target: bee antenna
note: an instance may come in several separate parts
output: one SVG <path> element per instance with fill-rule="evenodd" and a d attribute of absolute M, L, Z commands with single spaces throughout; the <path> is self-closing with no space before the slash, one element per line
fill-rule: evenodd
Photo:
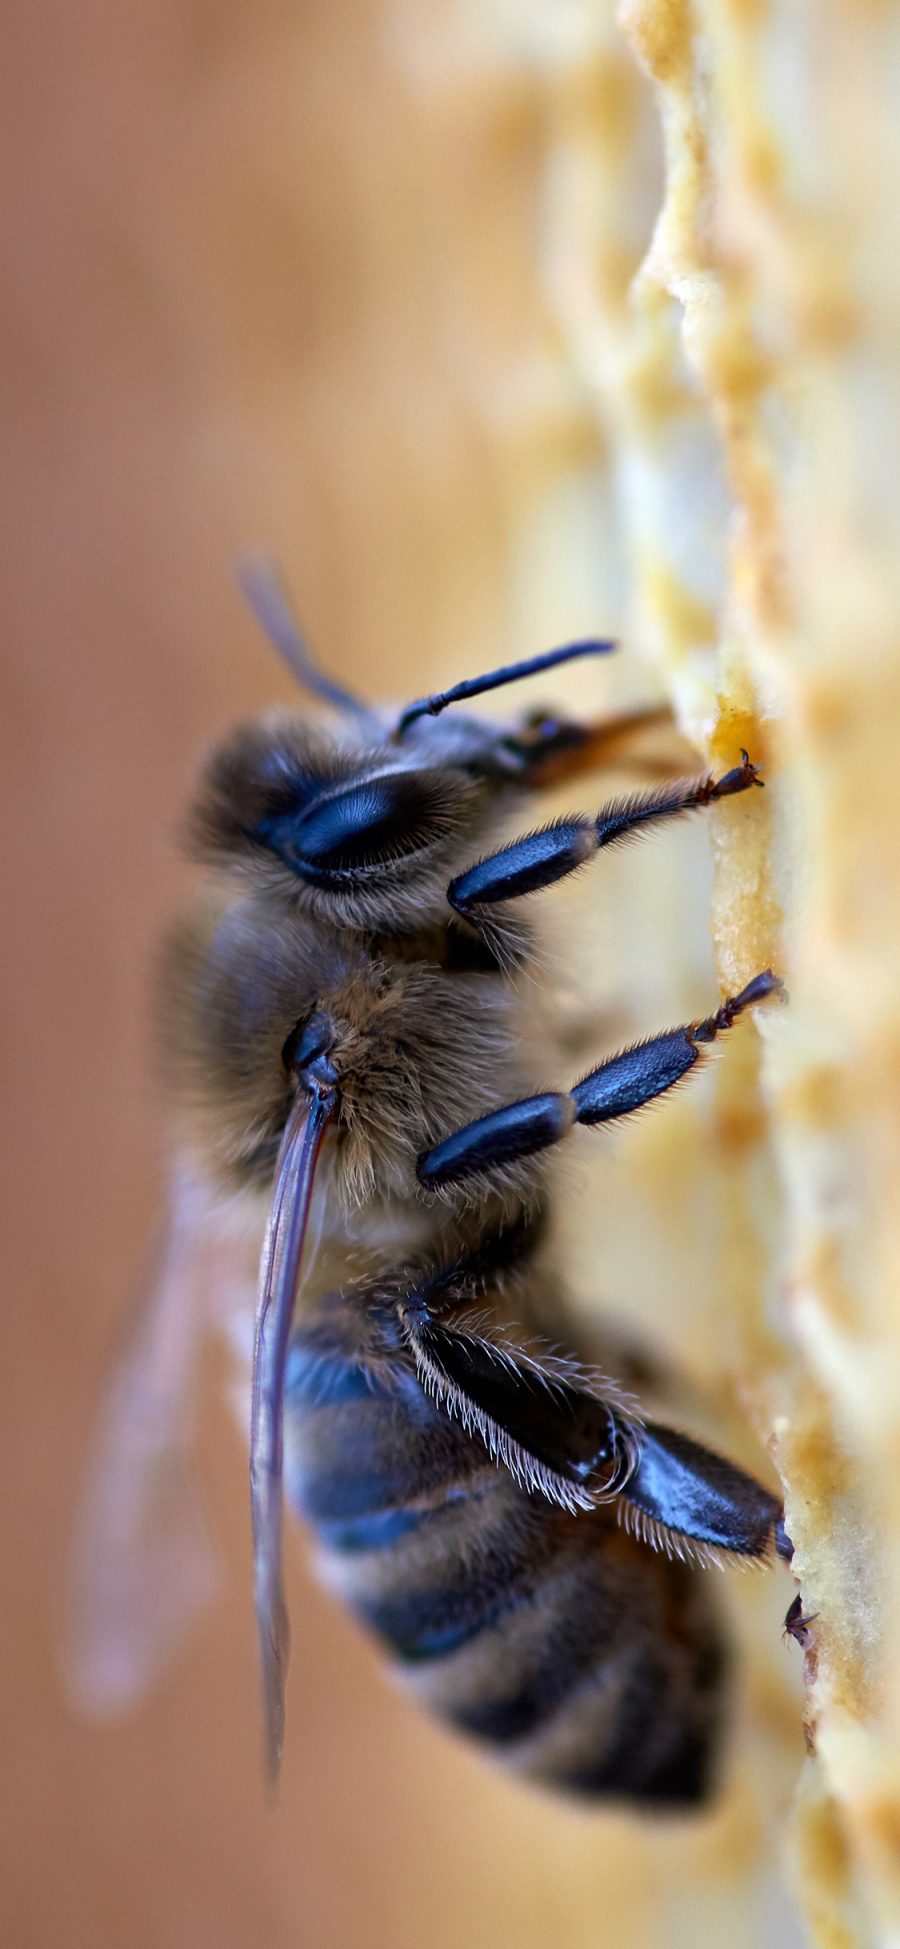
<path fill-rule="evenodd" d="M 573 642 L 512 665 L 501 667 L 480 677 L 462 681 L 447 691 L 418 700 L 406 708 L 399 719 L 395 735 L 399 739 L 414 720 L 426 715 L 437 716 L 450 704 L 471 698 L 585 656 L 609 654 L 617 648 L 615 641 L 602 639 L 586 639 Z"/>
<path fill-rule="evenodd" d="M 372 713 L 366 704 L 320 671 L 308 652 L 295 619 L 278 570 L 273 560 L 265 555 L 253 553 L 242 557 L 237 564 L 236 579 L 251 612 L 300 685 L 337 709 L 370 720 Z"/>

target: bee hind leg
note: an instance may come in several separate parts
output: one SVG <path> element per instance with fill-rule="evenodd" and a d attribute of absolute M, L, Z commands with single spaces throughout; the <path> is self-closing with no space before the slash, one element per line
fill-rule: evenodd
<path fill-rule="evenodd" d="M 779 1499 L 742 1469 L 682 1433 L 656 1422 L 644 1422 L 611 1382 L 535 1346 L 519 1346 L 478 1331 L 454 1328 L 433 1311 L 421 1287 L 399 1302 L 399 1316 L 422 1383 L 446 1411 L 482 1439 L 492 1456 L 531 1490 L 572 1509 L 591 1509 L 600 1501 L 618 1500 L 627 1526 L 650 1543 L 676 1555 L 764 1560 L 783 1553 L 783 1511 Z"/>
<path fill-rule="evenodd" d="M 750 1475 L 682 1433 L 650 1421 L 638 1432 L 636 1465 L 620 1494 L 633 1518 L 628 1525 L 654 1543 L 678 1552 L 681 1538 L 688 1545 L 687 1554 L 721 1554 L 758 1562 L 784 1553 L 785 1537 L 781 1502 Z"/>

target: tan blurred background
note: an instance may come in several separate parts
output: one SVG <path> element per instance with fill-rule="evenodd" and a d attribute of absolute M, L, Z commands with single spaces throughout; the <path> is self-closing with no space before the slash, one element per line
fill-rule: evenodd
<path fill-rule="evenodd" d="M 417 693 L 588 629 L 621 632 L 630 648 L 618 667 L 556 690 L 597 703 L 656 693 L 649 653 L 665 638 L 672 689 L 692 729 L 710 727 L 730 509 L 718 434 L 689 407 L 629 291 L 661 206 L 663 160 L 657 108 L 610 8 L 264 0 L 260 6 L 39 1 L 8 16 L 3 94 L 2 535 L 7 696 L 3 707 L 6 895 L 4 1456 L 2 1938 L 17 1949 L 333 1949 L 481 1949 L 694 1949 L 709 1942 L 788 1949 L 805 1939 L 782 1884 L 781 1841 L 801 1756 L 798 1656 L 779 1641 L 790 1579 L 730 1579 L 727 1600 L 748 1653 L 724 1797 L 706 1819 L 645 1827 L 620 1814 L 575 1814 L 506 1783 L 387 1688 L 375 1654 L 307 1578 L 299 1544 L 289 1559 L 295 1643 L 287 1759 L 278 1809 L 262 1806 L 243 1450 L 210 1356 L 198 1462 L 228 1563 L 226 1594 L 177 1668 L 133 1720 L 98 1728 L 73 1717 L 61 1681 L 65 1567 L 84 1456 L 116 1333 L 159 1197 L 162 1123 L 148 1050 L 149 967 L 161 928 L 188 886 L 170 840 L 199 752 L 232 721 L 292 692 L 234 592 L 235 554 L 261 540 L 283 560 L 310 638 L 330 670 L 377 697 Z M 765 1164 L 745 1167 L 746 1131 L 721 1119 L 712 1080 L 608 1149 L 586 1200 L 587 1161 L 569 1189 L 571 1276 L 583 1302 L 629 1313 L 733 1411 L 741 1350 L 758 1341 L 764 1265 L 740 1227 L 775 1196 Z M 708 835 L 692 828 L 604 868 L 599 941 L 589 892 L 572 908 L 574 936 L 610 1039 L 702 1009 L 715 986 L 708 934 Z M 712 1156 L 741 1178 L 744 1219 L 722 1216 Z M 755 1039 L 750 1029 L 732 1058 L 747 1101 L 755 1090 Z M 728 808 L 722 844 L 748 845 L 744 812 Z M 752 1466 L 767 1467 L 745 1424 L 729 1433 Z M 667 468 L 667 520 L 655 524 L 655 467 Z"/>

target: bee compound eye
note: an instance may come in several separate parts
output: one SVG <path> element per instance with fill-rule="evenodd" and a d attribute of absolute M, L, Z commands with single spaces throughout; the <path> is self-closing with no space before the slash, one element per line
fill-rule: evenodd
<path fill-rule="evenodd" d="M 447 779 L 441 774 L 400 771 L 360 779 L 313 802 L 298 812 L 276 814 L 261 823 L 259 835 L 279 857 L 302 877 L 317 885 L 338 885 L 345 877 L 408 858 L 428 847 L 446 831 L 451 817 L 451 800 Z"/>

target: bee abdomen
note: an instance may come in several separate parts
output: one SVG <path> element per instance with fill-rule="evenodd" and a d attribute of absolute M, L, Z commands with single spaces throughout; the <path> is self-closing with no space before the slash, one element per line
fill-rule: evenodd
<path fill-rule="evenodd" d="M 619 1528 L 611 1509 L 573 1515 L 525 1492 L 486 1456 L 483 1446 L 439 1411 L 411 1374 L 377 1374 L 346 1355 L 312 1358 L 295 1342 L 288 1398 L 292 1493 L 314 1527 L 322 1577 L 379 1639 L 421 1701 L 457 1729 L 488 1744 L 506 1764 L 546 1784 L 582 1796 L 689 1805 L 705 1798 L 711 1784 L 721 1713 L 723 1656 L 706 1589 L 688 1568 L 659 1556 Z"/>
<path fill-rule="evenodd" d="M 441 1416 L 412 1373 L 374 1367 L 343 1353 L 324 1353 L 302 1334 L 290 1349 L 285 1394 L 285 1434 L 289 1494 L 297 1510 L 324 1538 L 340 1535 L 340 1524 L 350 1525 L 339 1549 L 370 1548 L 391 1535 L 391 1516 L 397 1517 L 397 1536 L 405 1518 L 411 1530 L 433 1505 L 436 1510 L 460 1487 L 471 1480 L 477 1459 L 463 1430 Z"/>
<path fill-rule="evenodd" d="M 542 1565 L 523 1600 L 450 1657 L 414 1676 L 422 1700 L 460 1729 L 490 1743 L 508 1766 L 561 1790 L 588 1797 L 626 1797 L 673 1804 L 701 1801 L 710 1788 L 718 1744 L 724 1659 L 720 1640 L 688 1571 L 665 1560 L 630 1564 L 602 1514 L 561 1518 L 556 1549 Z M 692 1638 L 677 1612 L 694 1613 Z"/>

